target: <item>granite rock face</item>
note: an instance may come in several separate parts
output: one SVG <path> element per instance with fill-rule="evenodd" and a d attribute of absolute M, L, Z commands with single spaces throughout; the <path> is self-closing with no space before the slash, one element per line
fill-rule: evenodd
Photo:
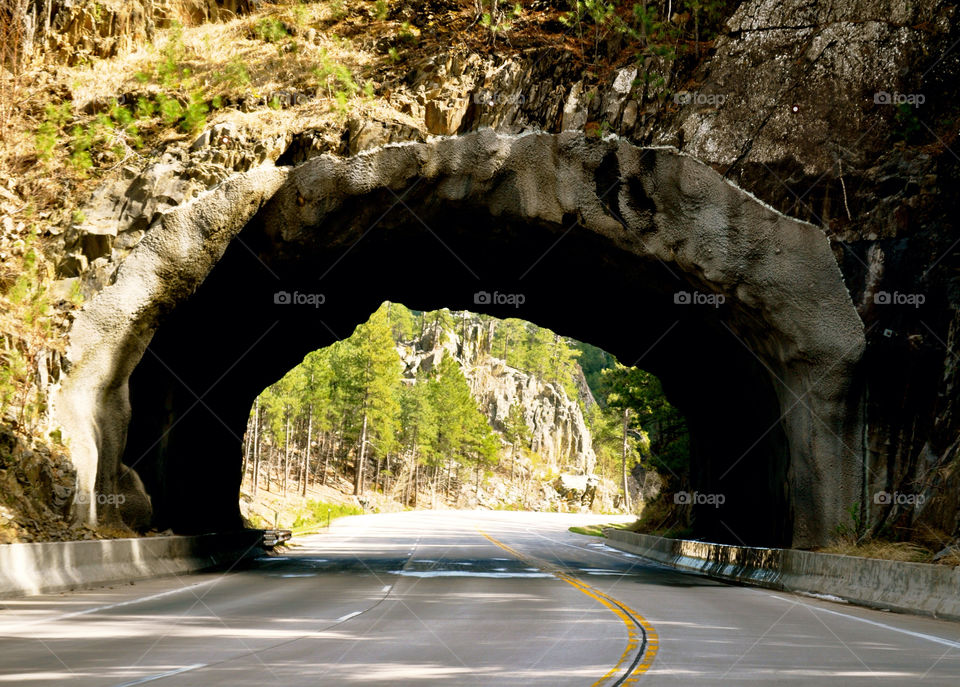
<path fill-rule="evenodd" d="M 526 423 L 531 435 L 530 445 L 554 472 L 569 471 L 581 475 L 594 472 L 596 456 L 592 447 L 592 438 L 577 399 L 569 397 L 563 387 L 508 365 L 503 360 L 490 355 L 488 330 L 478 321 L 472 320 L 459 325 L 460 332 L 448 330 L 438 333 L 433 325 L 417 340 L 402 347 L 401 356 L 406 367 L 406 377 L 413 379 L 419 370 L 425 372 L 439 364 L 443 355 L 450 355 L 460 365 L 479 407 L 487 416 L 492 427 L 502 434 L 511 407 L 517 403 L 524 409 Z"/>

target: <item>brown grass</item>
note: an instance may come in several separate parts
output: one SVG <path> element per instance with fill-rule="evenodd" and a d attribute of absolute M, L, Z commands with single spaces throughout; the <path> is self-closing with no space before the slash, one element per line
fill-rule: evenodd
<path fill-rule="evenodd" d="M 858 544 L 852 541 L 844 541 L 816 550 L 821 553 L 825 553 L 908 562 L 916 562 L 927 563 L 932 561 L 934 552 L 927 548 L 914 543 L 904 542 L 865 541 Z"/>

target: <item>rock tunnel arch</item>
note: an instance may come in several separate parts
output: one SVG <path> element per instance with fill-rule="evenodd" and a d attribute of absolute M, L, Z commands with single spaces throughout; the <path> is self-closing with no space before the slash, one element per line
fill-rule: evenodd
<path fill-rule="evenodd" d="M 693 158 L 666 148 L 640 148 L 614 137 L 598 140 L 574 133 L 507 136 L 486 130 L 462 136 L 379 148 L 351 158 L 315 157 L 295 167 L 263 167 L 235 177 L 161 217 L 120 267 L 116 281 L 83 307 L 71 332 L 67 373 L 55 401 L 55 417 L 65 430 L 78 471 L 78 490 L 88 495 L 141 490 L 125 464 L 135 468 L 152 500 L 154 523 L 185 533 L 238 526 L 239 444 L 253 398 L 311 351 L 346 336 L 385 299 L 423 310 L 446 307 L 524 318 L 603 348 L 660 376 L 668 396 L 688 417 L 691 432 L 693 489 L 727 495 L 723 508 L 699 518 L 703 537 L 760 544 L 814 545 L 826 541 L 851 504 L 861 499 L 863 465 L 855 376 L 865 337 L 825 235 L 816 227 L 779 214 Z M 275 302 L 277 292 L 324 294 L 321 308 Z M 117 510 L 89 498 L 76 517 L 87 520 L 117 518 Z M 524 306 L 476 302 L 476 292 L 523 293 Z M 723 295 L 723 305 L 687 303 L 684 294 Z M 146 504 L 127 518 L 148 517 Z"/>

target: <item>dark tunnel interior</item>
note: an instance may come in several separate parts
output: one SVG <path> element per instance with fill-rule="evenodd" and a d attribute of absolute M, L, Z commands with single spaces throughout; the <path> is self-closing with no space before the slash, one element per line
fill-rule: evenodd
<path fill-rule="evenodd" d="M 780 406 L 768 371 L 723 322 L 727 306 L 676 303 L 675 294 L 695 287 L 675 266 L 637 257 L 567 217 L 563 224 L 519 223 L 478 208 L 440 204 L 424 189 L 399 203 L 386 190 L 353 200 L 326 217 L 322 227 L 265 227 L 257 217 L 245 227 L 194 295 L 166 315 L 130 380 L 131 418 L 123 462 L 138 471 L 154 504 L 154 527 L 189 534 L 240 527 L 238 500 L 242 438 L 253 399 L 309 353 L 346 336 L 386 299 L 417 310 L 464 309 L 500 317 L 518 317 L 608 350 L 625 364 L 635 364 L 659 376 L 670 401 L 687 416 L 691 437 L 691 487 L 704 493 L 724 493 L 725 504 L 694 506 L 695 536 L 715 541 L 776 546 L 790 543 L 792 512 L 788 482 L 789 450 L 780 418 Z M 476 292 L 524 294 L 523 306 L 475 303 Z M 324 295 L 321 306 L 275 303 L 277 292 Z"/>

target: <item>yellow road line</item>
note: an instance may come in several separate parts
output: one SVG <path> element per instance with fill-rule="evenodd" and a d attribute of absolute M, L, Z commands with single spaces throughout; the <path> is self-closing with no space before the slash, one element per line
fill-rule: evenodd
<path fill-rule="evenodd" d="M 619 671 L 642 642 L 642 634 L 646 635 L 646 644 L 644 654 L 639 662 L 616 685 L 636 684 L 639 679 L 651 666 L 659 648 L 659 637 L 652 625 L 633 609 L 566 573 L 553 569 L 537 560 L 533 560 L 481 530 L 477 530 L 490 542 L 521 560 L 538 566 L 600 603 L 622 620 L 627 628 L 628 640 L 626 648 L 616 664 L 602 677 L 590 687 L 602 687 Z"/>

